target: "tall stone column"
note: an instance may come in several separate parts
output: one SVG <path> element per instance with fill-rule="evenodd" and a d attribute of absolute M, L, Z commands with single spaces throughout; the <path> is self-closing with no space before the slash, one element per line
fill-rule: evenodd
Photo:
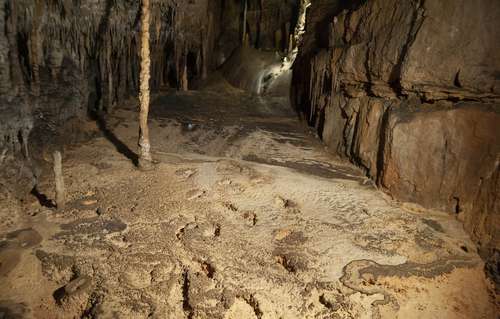
<path fill-rule="evenodd" d="M 148 123 L 148 117 L 150 101 L 150 89 L 149 85 L 150 75 L 150 45 L 149 41 L 150 35 L 150 0 L 142 0 L 141 27 L 141 45 L 140 56 L 141 60 L 140 81 L 140 87 L 139 100 L 140 104 L 139 127 L 139 153 L 138 166 L 142 169 L 149 169 L 152 165 L 152 157 L 150 151 L 150 143 Z"/>

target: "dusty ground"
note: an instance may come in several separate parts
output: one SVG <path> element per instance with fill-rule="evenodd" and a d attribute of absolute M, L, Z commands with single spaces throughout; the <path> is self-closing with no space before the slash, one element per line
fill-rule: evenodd
<path fill-rule="evenodd" d="M 133 165 L 137 131 L 136 114 L 132 105 L 119 109 L 107 123 L 100 123 L 100 135 L 87 143 L 65 149 L 63 163 L 69 202 L 65 211 L 56 212 L 47 201 L 31 199 L 23 204 L 4 197 L 0 209 L 0 318 L 37 318 L 353 318 L 496 318 L 495 296 L 482 271 L 483 265 L 470 241 L 454 217 L 395 202 L 379 191 L 354 168 L 334 160 L 279 100 L 268 101 L 233 92 L 221 97 L 215 92 L 188 92 L 160 96 L 153 100 L 151 127 L 154 156 L 160 162 L 152 172 L 138 172 Z M 54 198 L 52 176 L 46 172 L 38 189 L 49 199 Z"/>

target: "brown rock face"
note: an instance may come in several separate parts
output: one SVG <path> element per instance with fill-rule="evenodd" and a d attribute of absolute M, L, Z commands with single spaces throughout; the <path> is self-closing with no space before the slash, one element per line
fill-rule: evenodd
<path fill-rule="evenodd" d="M 425 206 L 458 213 L 463 213 L 464 223 L 467 230 L 485 246 L 499 241 L 500 226 L 498 197 L 500 193 L 499 174 L 499 162 L 500 146 L 498 140 L 500 113 L 476 103 L 460 103 L 450 110 L 427 110 L 408 113 L 399 111 L 390 112 L 385 130 L 382 165 L 379 177 L 379 183 L 397 197 L 409 201 L 420 203 Z"/>
<path fill-rule="evenodd" d="M 499 182 L 500 160 L 500 93 L 499 89 L 500 59 L 499 41 L 500 19 L 500 7 L 496 1 L 486 0 L 475 3 L 467 1 L 401 1 L 391 0 L 355 1 L 348 4 L 331 0 L 320 0 L 313 3 L 308 14 L 308 30 L 300 55 L 294 68 L 293 99 L 297 108 L 318 133 L 332 151 L 366 169 L 367 174 L 382 187 L 399 199 L 418 203 L 426 207 L 457 213 L 463 219 L 465 227 L 477 242 L 486 258 L 498 255 L 500 226 Z"/>
<path fill-rule="evenodd" d="M 443 93 L 461 98 L 475 96 L 482 97 L 500 95 L 500 79 L 498 73 L 500 69 L 500 53 L 497 46 L 500 41 L 499 27 L 500 7 L 497 1 L 491 0 L 483 0 L 475 2 L 446 0 L 444 1 L 427 1 L 421 8 L 421 25 L 416 33 L 412 44 L 408 47 L 401 73 L 401 83 L 405 90 L 423 92 L 429 98 L 438 99 L 447 96 Z"/>

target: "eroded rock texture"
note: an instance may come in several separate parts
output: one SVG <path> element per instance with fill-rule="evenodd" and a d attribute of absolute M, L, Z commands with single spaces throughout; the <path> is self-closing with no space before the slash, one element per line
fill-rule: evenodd
<path fill-rule="evenodd" d="M 500 8 L 495 0 L 469 1 L 410 1 L 382 0 L 343 2 L 328 0 L 317 0 L 309 10 L 306 38 L 294 70 L 294 100 L 298 109 L 333 151 L 366 169 L 367 174 L 399 199 L 415 202 L 427 207 L 459 213 L 467 230 L 479 244 L 485 256 L 498 255 L 500 227 L 499 181 L 500 161 L 500 52 L 499 48 Z"/>

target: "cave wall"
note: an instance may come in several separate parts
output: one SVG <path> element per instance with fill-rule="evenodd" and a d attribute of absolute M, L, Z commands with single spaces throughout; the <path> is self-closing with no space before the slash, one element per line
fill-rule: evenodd
<path fill-rule="evenodd" d="M 295 106 L 309 124 L 315 128 L 330 150 L 360 166 L 381 187 L 399 199 L 420 204 L 425 207 L 457 213 L 467 230 L 479 244 L 481 254 L 498 268 L 500 227 L 500 79 L 500 6 L 496 0 L 469 1 L 465 0 L 415 1 L 384 0 L 354 1 L 316 0 L 309 10 L 306 36 L 294 69 L 292 93 Z"/>

